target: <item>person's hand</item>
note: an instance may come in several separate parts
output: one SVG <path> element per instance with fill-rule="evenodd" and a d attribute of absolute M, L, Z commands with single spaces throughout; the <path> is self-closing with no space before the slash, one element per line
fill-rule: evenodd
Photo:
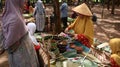
<path fill-rule="evenodd" d="M 78 35 L 77 37 L 78 34 L 74 34 L 74 39 L 78 39 Z"/>
<path fill-rule="evenodd" d="M 68 28 L 66 28 L 64 32 L 67 33 L 68 33 Z"/>

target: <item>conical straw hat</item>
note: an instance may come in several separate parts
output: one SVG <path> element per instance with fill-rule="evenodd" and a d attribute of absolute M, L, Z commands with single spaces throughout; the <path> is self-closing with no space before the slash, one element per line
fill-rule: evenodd
<path fill-rule="evenodd" d="M 80 14 L 88 16 L 92 16 L 92 14 L 90 10 L 86 4 L 84 3 L 80 5 L 79 5 L 72 9 L 74 11 Z"/>

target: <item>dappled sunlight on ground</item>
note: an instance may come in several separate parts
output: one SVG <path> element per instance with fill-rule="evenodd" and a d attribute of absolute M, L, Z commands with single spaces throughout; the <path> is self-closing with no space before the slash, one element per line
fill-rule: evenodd
<path fill-rule="evenodd" d="M 119 37 L 120 39 L 120 28 L 119 30 L 120 22 L 120 17 L 119 19 L 120 15 L 120 9 L 118 9 L 119 7 L 115 9 L 115 14 L 113 15 L 114 14 L 110 14 L 110 11 L 112 10 L 106 10 L 108 9 L 104 8 L 103 18 L 101 17 L 102 15 L 101 16 L 102 10 L 102 6 L 96 5 L 96 6 L 92 8 L 93 13 L 95 13 L 98 19 L 96 24 L 94 24 L 95 35 L 95 39 L 96 38 L 101 41 L 103 42 L 107 42 L 112 38 L 114 38 Z"/>

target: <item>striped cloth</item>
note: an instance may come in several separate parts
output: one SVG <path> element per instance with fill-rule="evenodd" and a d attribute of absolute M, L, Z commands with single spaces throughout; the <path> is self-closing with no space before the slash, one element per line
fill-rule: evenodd
<path fill-rule="evenodd" d="M 49 55 L 47 51 L 47 50 L 44 49 L 46 48 L 41 47 L 39 51 L 39 52 L 41 55 L 44 61 L 45 65 L 50 65 L 49 64 L 50 62 L 49 61 Z M 50 66 L 48 66 L 48 67 L 49 67 Z"/>

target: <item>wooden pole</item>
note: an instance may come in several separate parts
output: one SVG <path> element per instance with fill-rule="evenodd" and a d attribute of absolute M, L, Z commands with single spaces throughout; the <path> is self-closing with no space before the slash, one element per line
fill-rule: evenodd
<path fill-rule="evenodd" d="M 111 14 L 114 14 L 115 6 L 115 0 L 112 0 L 112 5 Z"/>
<path fill-rule="evenodd" d="M 61 26 L 60 13 L 60 11 L 59 0 L 53 0 L 54 4 L 53 6 L 54 8 L 55 16 L 54 20 L 55 18 L 54 22 L 55 20 L 55 34 L 56 34 L 60 33 L 62 29 Z"/>
<path fill-rule="evenodd" d="M 102 12 L 101 17 L 103 20 L 104 16 L 104 7 L 105 3 L 104 5 L 104 0 L 102 0 L 101 4 L 102 2 Z"/>

